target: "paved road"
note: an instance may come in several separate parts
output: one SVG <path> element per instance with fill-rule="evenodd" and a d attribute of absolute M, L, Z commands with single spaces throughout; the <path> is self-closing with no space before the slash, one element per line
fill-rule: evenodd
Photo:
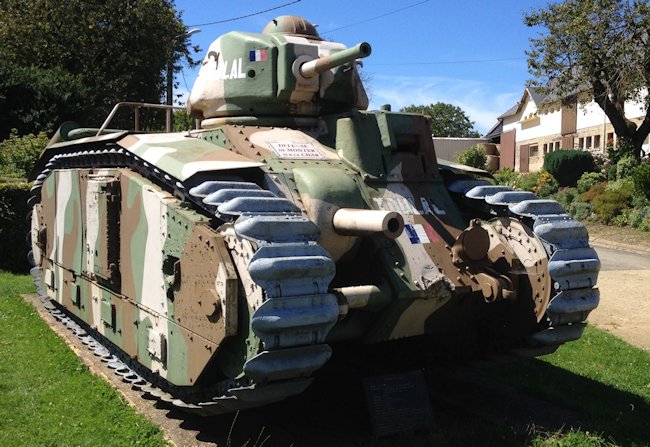
<path fill-rule="evenodd" d="M 595 246 L 601 260 L 601 269 L 598 280 L 598 286 L 600 290 L 600 304 L 589 316 L 588 321 L 592 324 L 608 331 L 624 339 L 634 345 L 650 350 L 650 255 L 645 255 Z"/>
<path fill-rule="evenodd" d="M 636 270 L 645 271 L 650 270 L 650 255 L 633 253 L 614 249 L 601 247 L 595 247 L 601 261 L 601 271 L 622 270 Z"/>

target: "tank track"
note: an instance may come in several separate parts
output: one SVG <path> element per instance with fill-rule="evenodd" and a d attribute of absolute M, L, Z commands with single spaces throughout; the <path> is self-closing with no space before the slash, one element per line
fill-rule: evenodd
<path fill-rule="evenodd" d="M 516 191 L 509 187 L 493 185 L 485 180 L 461 179 L 450 183 L 447 188 L 462 199 L 463 204 L 477 211 L 496 217 L 504 216 L 517 218 L 529 226 L 537 237 L 541 240 L 549 258 L 549 268 L 553 288 L 546 314 L 541 322 L 547 327 L 528 337 L 526 341 L 527 347 L 514 350 L 514 353 L 527 356 L 543 355 L 554 351 L 563 343 L 580 338 L 586 325 L 585 321 L 588 315 L 599 304 L 599 290 L 595 287 L 600 264 L 596 251 L 589 246 L 589 236 L 586 227 L 580 222 L 572 218 L 557 201 L 539 199 L 533 192 Z"/>
<path fill-rule="evenodd" d="M 331 355 L 331 348 L 324 342 L 328 332 L 338 319 L 339 311 L 336 297 L 328 293 L 328 287 L 335 273 L 335 264 L 327 252 L 317 244 L 319 230 L 293 203 L 251 183 L 208 180 L 191 188 L 116 145 L 105 145 L 98 149 L 87 149 L 54 155 L 35 180 L 28 203 L 33 207 L 39 201 L 42 184 L 49 174 L 56 169 L 85 168 L 128 168 L 159 185 L 181 199 L 190 201 L 206 214 L 216 218 L 214 224 L 225 237 L 244 287 L 256 289 L 258 303 L 249 304 L 253 311 L 250 327 L 263 343 L 263 350 L 245 362 L 243 369 L 247 377 L 242 380 L 226 380 L 196 396 L 170 384 L 129 358 L 109 341 L 47 297 L 40 283 L 40 269 L 37 265 L 31 270 L 38 292 L 47 310 L 73 333 L 120 377 L 137 389 L 183 410 L 201 415 L 216 415 L 259 406 L 303 392 L 313 379 L 308 377 L 327 362 Z"/>

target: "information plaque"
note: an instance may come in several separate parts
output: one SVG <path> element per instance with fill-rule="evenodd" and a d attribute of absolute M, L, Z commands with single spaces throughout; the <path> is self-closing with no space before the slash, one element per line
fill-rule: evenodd
<path fill-rule="evenodd" d="M 422 371 L 413 371 L 404 373 L 370 377 L 363 380 L 364 387 L 372 431 L 375 436 L 379 437 L 401 432 L 428 428 L 432 423 L 432 411 Z"/>

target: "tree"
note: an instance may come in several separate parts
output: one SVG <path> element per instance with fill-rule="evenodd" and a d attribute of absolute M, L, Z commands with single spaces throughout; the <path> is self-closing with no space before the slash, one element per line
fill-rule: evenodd
<path fill-rule="evenodd" d="M 191 63 L 186 29 L 171 0 L 71 0 L 64 2 L 49 0 L 3 0 L 0 18 L 0 106 L 0 139 L 5 138 L 13 126 L 23 133 L 54 130 L 52 126 L 67 120 L 75 120 L 83 125 L 98 126 L 115 103 L 121 101 L 159 102 L 165 91 L 166 71 L 169 61 L 177 71 L 182 59 Z"/>
<path fill-rule="evenodd" d="M 579 93 L 589 93 L 580 97 L 582 101 L 594 100 L 606 114 L 619 138 L 628 140 L 634 148 L 634 155 L 639 159 L 643 142 L 650 132 L 650 97 L 647 93 L 650 85 L 650 5 L 644 0 L 568 0 L 563 3 L 554 3 L 525 15 L 525 23 L 529 26 L 542 26 L 546 31 L 531 39 L 531 49 L 527 52 L 529 72 L 536 78 L 529 82 L 550 100 L 555 99 L 571 100 Z M 624 104 L 628 100 L 644 101 L 646 114 L 640 125 L 626 118 Z"/>
<path fill-rule="evenodd" d="M 432 135 L 436 137 L 480 137 L 479 132 L 474 129 L 474 124 L 461 108 L 447 103 L 438 102 L 427 106 L 423 105 L 417 106 L 413 105 L 401 108 L 399 112 L 418 113 L 430 116 L 432 120 L 431 125 Z"/>

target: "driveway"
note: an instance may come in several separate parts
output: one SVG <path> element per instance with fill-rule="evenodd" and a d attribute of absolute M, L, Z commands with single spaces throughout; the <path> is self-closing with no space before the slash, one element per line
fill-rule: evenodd
<path fill-rule="evenodd" d="M 650 351 L 650 254 L 644 254 L 629 252 L 614 248 L 608 248 L 593 244 L 601 260 L 601 269 L 598 279 L 598 286 L 600 290 L 600 305 L 588 316 L 588 322 L 617 336 L 636 346 Z"/>

